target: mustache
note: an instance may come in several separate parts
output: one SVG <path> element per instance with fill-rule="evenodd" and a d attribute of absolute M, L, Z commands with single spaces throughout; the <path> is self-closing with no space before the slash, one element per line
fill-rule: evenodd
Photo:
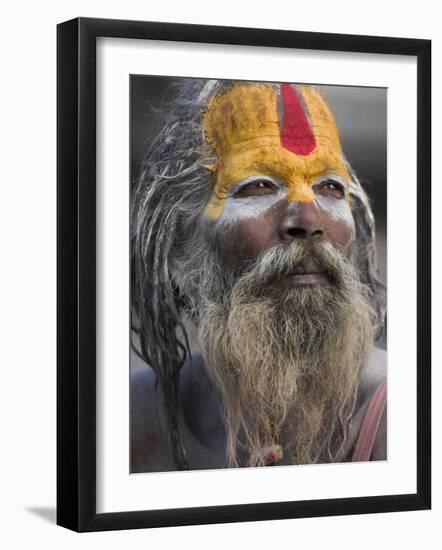
<path fill-rule="evenodd" d="M 325 242 L 312 243 L 294 242 L 289 245 L 277 245 L 259 255 L 257 259 L 245 267 L 239 276 L 244 284 L 261 285 L 270 284 L 278 279 L 300 273 L 322 273 L 326 275 L 331 283 L 339 288 L 348 285 L 354 278 L 356 273 L 353 266 L 340 250 Z"/>

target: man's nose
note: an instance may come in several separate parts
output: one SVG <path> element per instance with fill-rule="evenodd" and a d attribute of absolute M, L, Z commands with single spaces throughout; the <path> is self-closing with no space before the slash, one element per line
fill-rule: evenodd
<path fill-rule="evenodd" d="M 280 226 L 280 237 L 282 240 L 289 241 L 296 239 L 320 239 L 324 233 L 324 229 L 319 211 L 317 205 L 312 201 L 307 202 L 293 201 L 289 201 L 283 214 Z"/>

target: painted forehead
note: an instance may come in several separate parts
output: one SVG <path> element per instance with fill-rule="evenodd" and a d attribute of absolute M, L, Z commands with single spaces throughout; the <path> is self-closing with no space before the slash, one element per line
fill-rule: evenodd
<path fill-rule="evenodd" d="M 269 84 L 237 83 L 210 99 L 204 117 L 204 129 L 206 138 L 215 151 L 217 157 L 215 186 L 205 213 L 210 219 L 217 219 L 221 213 L 230 188 L 240 181 L 253 175 L 270 175 L 285 183 L 288 200 L 306 201 L 315 200 L 311 186 L 317 179 L 326 174 L 333 174 L 348 182 L 349 177 L 341 152 L 338 132 L 334 118 L 327 104 L 314 88 L 307 86 L 296 86 L 289 84 Z"/>

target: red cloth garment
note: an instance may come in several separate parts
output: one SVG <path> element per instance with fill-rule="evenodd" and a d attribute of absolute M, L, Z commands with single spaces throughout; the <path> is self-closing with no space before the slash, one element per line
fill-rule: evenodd
<path fill-rule="evenodd" d="M 352 462 L 356 462 L 369 461 L 371 456 L 382 416 L 386 405 L 387 391 L 387 381 L 385 380 L 378 386 L 369 403 L 366 411 L 355 447 L 352 457 Z"/>

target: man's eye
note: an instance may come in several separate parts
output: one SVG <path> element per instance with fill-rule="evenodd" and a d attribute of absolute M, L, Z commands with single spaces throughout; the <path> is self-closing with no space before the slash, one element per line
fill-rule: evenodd
<path fill-rule="evenodd" d="M 256 180 L 246 184 L 236 191 L 233 198 L 242 198 L 246 197 L 267 195 L 271 194 L 275 194 L 278 190 L 276 185 L 272 181 L 263 179 L 264 180 Z"/>
<path fill-rule="evenodd" d="M 345 198 L 345 187 L 341 183 L 334 180 L 327 180 L 322 182 L 314 187 L 315 192 L 336 198 Z"/>

